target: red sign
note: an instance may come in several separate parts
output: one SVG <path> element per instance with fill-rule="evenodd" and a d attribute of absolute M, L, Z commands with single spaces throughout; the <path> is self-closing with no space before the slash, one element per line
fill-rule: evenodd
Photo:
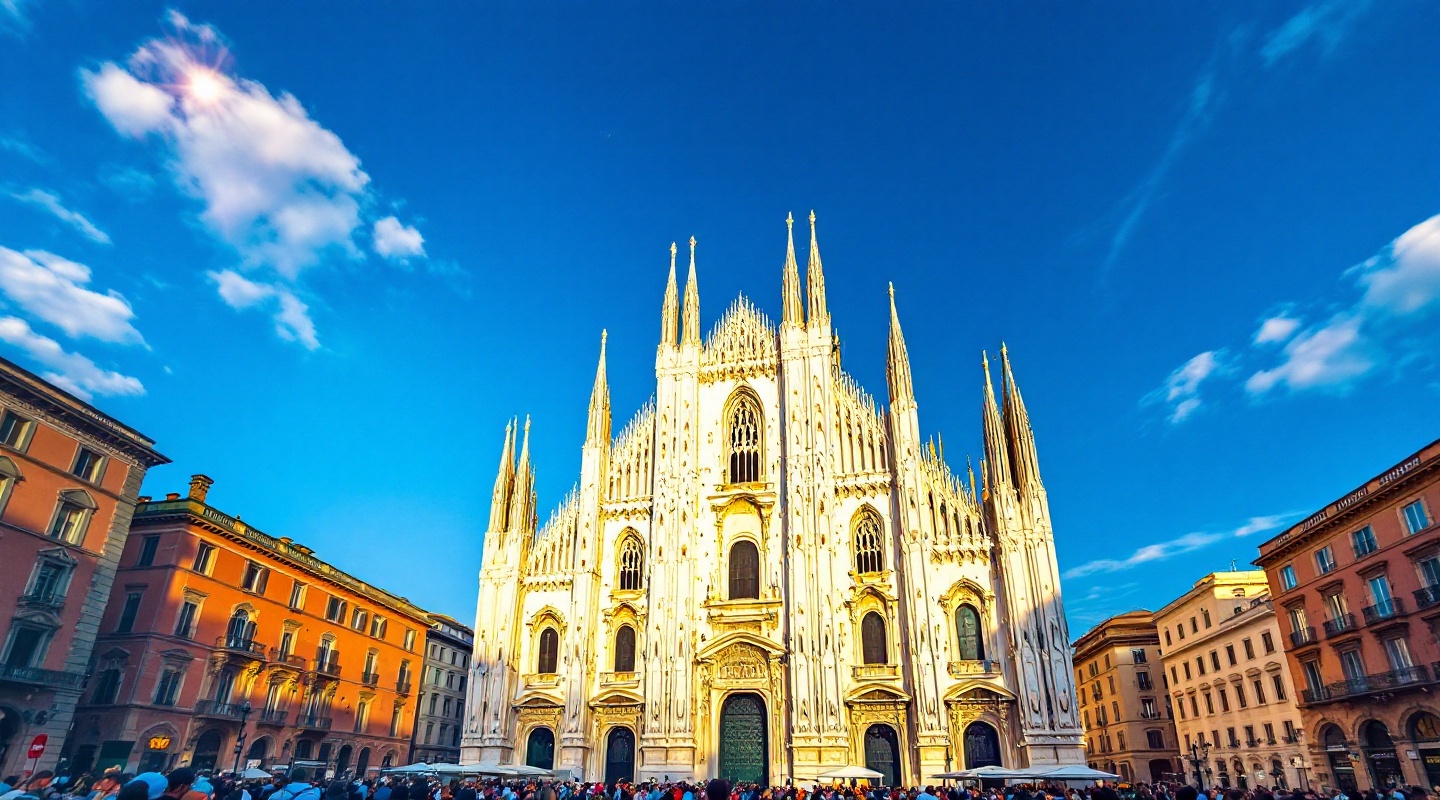
<path fill-rule="evenodd" d="M 33 759 L 37 759 L 41 757 L 45 751 L 48 738 L 48 734 L 41 733 L 36 735 L 31 744 L 28 751 L 28 758 Z"/>

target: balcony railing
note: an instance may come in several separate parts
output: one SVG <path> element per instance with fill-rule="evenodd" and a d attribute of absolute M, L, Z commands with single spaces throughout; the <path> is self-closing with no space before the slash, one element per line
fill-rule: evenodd
<path fill-rule="evenodd" d="M 408 678 L 403 677 L 396 680 L 396 693 L 403 696 L 407 696 L 411 693 L 412 684 Z"/>
<path fill-rule="evenodd" d="M 79 688 L 85 680 L 85 674 L 31 667 L 24 667 L 0 665 L 0 681 L 46 686 L 58 688 Z"/>
<path fill-rule="evenodd" d="M 277 648 L 270 648 L 270 659 L 273 666 L 287 666 L 302 671 L 306 668 L 306 659 L 292 653 L 283 653 Z"/>
<path fill-rule="evenodd" d="M 869 679 L 891 679 L 899 677 L 899 665 L 887 664 L 862 664 L 853 666 L 853 675 L 856 680 Z"/>
<path fill-rule="evenodd" d="M 1314 627 L 1306 627 L 1290 632 L 1290 639 L 1293 646 L 1297 647 L 1313 643 L 1317 641 L 1316 633 Z"/>
<path fill-rule="evenodd" d="M 1350 631 L 1355 630 L 1358 626 L 1355 618 L 1353 614 L 1347 613 L 1330 620 L 1324 621 L 1323 626 L 1327 637 L 1332 637 Z"/>
<path fill-rule="evenodd" d="M 1362 609 L 1362 614 L 1367 625 L 1392 618 L 1405 613 L 1403 602 L 1400 598 L 1393 598 Z"/>
<path fill-rule="evenodd" d="M 300 713 L 296 719 L 296 727 L 304 729 L 319 730 L 328 730 L 332 727 L 333 721 L 332 717 L 322 716 L 312 713 Z"/>
<path fill-rule="evenodd" d="M 1240 746 L 1240 740 L 1232 738 L 1228 740 L 1228 747 L 1234 749 L 1238 749 Z"/>
<path fill-rule="evenodd" d="M 1247 739 L 1245 743 L 1247 748 L 1255 748 L 1261 744 L 1260 740 L 1256 739 Z"/>
<path fill-rule="evenodd" d="M 619 672 L 605 672 L 601 673 L 600 678 L 602 684 L 631 684 L 638 683 L 640 674 L 636 671 L 621 671 Z"/>
<path fill-rule="evenodd" d="M 50 591 L 26 593 L 19 598 L 20 605 L 33 608 L 39 608 L 53 610 L 62 607 L 66 598 L 59 592 L 52 590 Z"/>
<path fill-rule="evenodd" d="M 216 639 L 216 648 L 245 655 L 263 660 L 266 655 L 266 649 L 264 645 L 247 638 L 232 636 L 221 636 Z"/>
<path fill-rule="evenodd" d="M 995 674 L 1000 671 L 999 661 L 989 660 L 962 660 L 948 662 L 948 672 L 953 677 L 966 677 L 970 676 Z"/>
<path fill-rule="evenodd" d="M 1413 591 L 1417 609 L 1424 609 L 1435 605 L 1440 604 L 1440 584 L 1436 584 Z"/>
<path fill-rule="evenodd" d="M 322 660 L 317 658 L 314 670 L 318 673 L 337 678 L 341 675 L 341 668 L 338 662 L 338 655 L 332 651 L 328 660 Z"/>
<path fill-rule="evenodd" d="M 558 685 L 559 677 L 557 673 L 552 672 L 548 673 L 531 673 L 523 675 L 523 681 L 525 685 L 535 687 L 553 687 Z"/>
<path fill-rule="evenodd" d="M 1306 689 L 1302 691 L 1302 699 L 1307 703 L 1322 703 L 1367 694 L 1429 683 L 1431 679 L 1431 671 L 1424 666 L 1413 666 L 1407 668 L 1334 682 L 1317 689 Z"/>
<path fill-rule="evenodd" d="M 1148 720 L 1159 719 L 1163 716 L 1158 709 L 1152 710 L 1141 710 L 1140 717 Z"/>
<path fill-rule="evenodd" d="M 1300 737 L 1298 733 L 1290 733 L 1292 734 L 1287 734 L 1282 737 L 1282 741 L 1287 744 L 1294 744 L 1300 742 Z"/>
<path fill-rule="evenodd" d="M 374 686 L 378 685 L 379 675 L 377 672 L 362 672 L 361 678 L 363 685 Z"/>
<path fill-rule="evenodd" d="M 200 716 L 233 718 L 238 719 L 241 715 L 240 710 L 242 705 L 234 703 L 222 702 L 211 700 L 202 700 L 196 703 L 195 715 Z"/>
<path fill-rule="evenodd" d="M 273 710 L 262 710 L 256 722 L 263 725 L 283 726 L 288 715 L 288 711 L 272 709 Z"/>

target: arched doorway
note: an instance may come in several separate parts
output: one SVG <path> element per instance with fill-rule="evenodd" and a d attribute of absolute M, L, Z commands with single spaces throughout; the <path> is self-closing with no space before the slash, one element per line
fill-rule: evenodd
<path fill-rule="evenodd" d="M 965 760 L 964 765 L 966 769 L 973 769 L 984 766 L 1004 766 L 1001 762 L 998 733 L 994 727 L 984 722 L 973 722 L 964 729 L 963 744 Z"/>
<path fill-rule="evenodd" d="M 1358 790 L 1354 767 L 1349 758 L 1349 752 L 1343 733 L 1339 727 L 1332 724 L 1325 727 L 1321 732 L 1321 741 L 1327 754 L 1327 758 L 1334 785 L 1344 791 Z"/>
<path fill-rule="evenodd" d="M 1236 779 L 1237 788 L 1244 790 L 1249 790 L 1249 784 L 1247 774 L 1243 762 L 1237 757 L 1233 762 L 1233 768 Z"/>
<path fill-rule="evenodd" d="M 191 761 L 191 768 L 197 771 L 204 770 L 215 770 L 222 741 L 221 732 L 217 729 L 212 729 L 202 734 L 196 741 L 194 752 Z"/>
<path fill-rule="evenodd" d="M 631 781 L 634 777 L 635 737 L 631 730 L 624 727 L 615 727 L 607 735 L 606 743 L 604 779 L 608 786 L 620 781 Z"/>
<path fill-rule="evenodd" d="M 526 765 L 548 770 L 553 770 L 555 741 L 553 731 L 546 727 L 537 727 L 531 731 L 528 737 L 526 752 Z"/>
<path fill-rule="evenodd" d="M 250 761 L 257 762 L 262 769 L 268 756 L 271 742 L 270 736 L 263 736 L 253 741 L 246 754 L 247 763 Z"/>
<path fill-rule="evenodd" d="M 1151 759 L 1148 764 L 1150 776 L 1150 782 L 1156 784 L 1163 782 L 1171 772 L 1171 765 L 1169 761 L 1165 759 Z"/>
<path fill-rule="evenodd" d="M 348 772 L 353 752 L 353 747 L 347 744 L 339 748 L 336 758 L 336 764 L 335 768 L 337 777 L 342 779 L 349 778 Z"/>
<path fill-rule="evenodd" d="M 367 774 L 371 757 L 371 750 L 368 746 L 360 750 L 358 755 L 356 769 L 357 777 L 363 780 Z"/>
<path fill-rule="evenodd" d="M 396 762 L 397 755 L 396 751 L 393 750 L 387 751 L 382 760 L 381 765 L 381 769 L 387 769 L 393 766 Z"/>
<path fill-rule="evenodd" d="M 743 782 L 763 784 L 768 783 L 768 721 L 764 702 L 756 693 L 731 694 L 724 702 L 720 716 L 720 753 L 719 776 L 735 783 Z"/>
<path fill-rule="evenodd" d="M 1384 723 L 1372 720 L 1362 725 L 1360 733 L 1363 751 L 1369 767 L 1374 786 L 1378 788 L 1398 786 L 1403 780 L 1399 765 L 1399 761 L 1393 741 Z"/>
<path fill-rule="evenodd" d="M 1427 780 L 1427 785 L 1433 786 L 1440 785 L 1440 718 L 1429 712 L 1420 712 L 1413 716 L 1408 727 L 1411 738 L 1419 752 Z"/>
<path fill-rule="evenodd" d="M 879 780 L 883 786 L 891 787 L 900 785 L 899 762 L 899 754 L 900 750 L 897 733 L 892 726 L 884 724 L 874 724 L 867 729 L 864 739 L 864 752 L 866 768 L 880 772 L 884 776 Z"/>

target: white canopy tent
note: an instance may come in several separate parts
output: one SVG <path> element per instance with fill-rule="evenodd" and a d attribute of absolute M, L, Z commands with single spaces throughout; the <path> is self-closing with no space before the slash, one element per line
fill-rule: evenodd
<path fill-rule="evenodd" d="M 1082 781 L 1097 780 L 1118 780 L 1121 776 L 1117 774 L 1096 770 L 1084 765 L 1075 764 L 1059 766 L 1033 767 L 1023 771 L 1028 777 L 1045 779 Z"/>
<path fill-rule="evenodd" d="M 400 767 L 393 767 L 383 771 L 389 774 L 426 774 L 435 771 L 431 765 L 424 762 L 416 762 L 416 763 Z"/>
<path fill-rule="evenodd" d="M 849 765 L 829 770 L 816 776 L 821 780 L 877 780 L 883 778 L 883 773 L 865 767 L 853 765 Z"/>

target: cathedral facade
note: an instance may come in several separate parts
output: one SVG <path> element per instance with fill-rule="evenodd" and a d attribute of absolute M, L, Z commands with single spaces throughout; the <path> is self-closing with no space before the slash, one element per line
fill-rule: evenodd
<path fill-rule="evenodd" d="M 1049 512 L 1028 417 L 1002 346 L 1000 401 L 985 363 L 982 405 L 984 449 L 979 486 L 972 470 L 962 479 L 921 436 L 906 347 L 891 290 L 886 406 L 879 405 L 840 366 L 812 213 L 808 265 L 802 279 L 791 234 L 782 272 L 782 316 L 778 327 L 741 296 L 702 339 L 694 239 L 683 294 L 677 288 L 674 245 L 662 308 L 654 397 L 613 437 L 603 334 L 578 484 L 542 526 L 538 524 L 527 421 L 507 429 L 485 540 L 461 759 L 465 763 L 529 764 L 594 780 L 807 781 L 836 766 L 859 764 L 883 772 L 886 785 L 914 785 L 948 769 L 1083 763 L 1082 739 Z"/>

